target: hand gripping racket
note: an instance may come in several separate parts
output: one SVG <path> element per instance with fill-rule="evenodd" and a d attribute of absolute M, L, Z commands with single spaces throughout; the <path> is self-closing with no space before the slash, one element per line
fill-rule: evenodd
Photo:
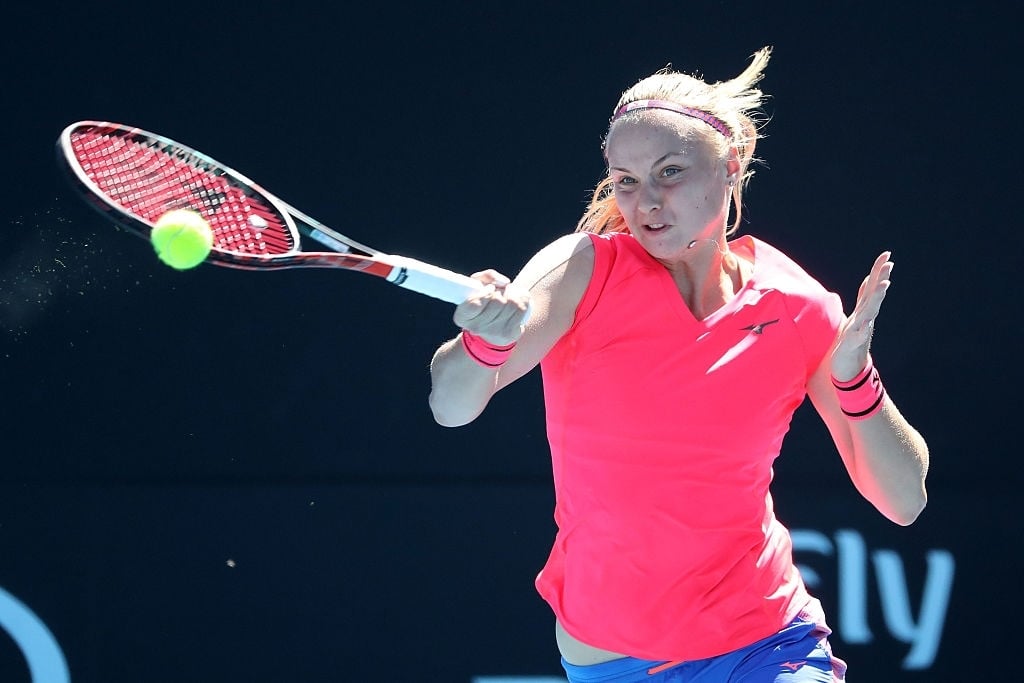
<path fill-rule="evenodd" d="M 90 203 L 121 226 L 146 239 L 160 216 L 171 209 L 191 209 L 202 214 L 213 230 L 214 244 L 207 261 L 216 265 L 249 270 L 300 268 L 338 268 L 379 276 L 396 285 L 458 305 L 484 286 L 472 278 L 406 257 L 381 253 L 334 231 L 277 198 L 241 174 L 180 143 L 140 129 L 109 122 L 83 121 L 69 125 L 58 138 L 58 157 L 77 189 Z M 302 251 L 300 235 L 314 240 L 333 251 Z"/>

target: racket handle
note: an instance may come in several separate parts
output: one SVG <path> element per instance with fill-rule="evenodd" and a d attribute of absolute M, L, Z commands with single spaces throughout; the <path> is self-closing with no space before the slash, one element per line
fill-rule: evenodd
<path fill-rule="evenodd" d="M 395 267 L 387 277 L 388 281 L 401 287 L 457 305 L 462 303 L 472 294 L 484 288 L 480 282 L 472 278 L 407 257 L 391 255 L 377 255 L 378 259 Z"/>

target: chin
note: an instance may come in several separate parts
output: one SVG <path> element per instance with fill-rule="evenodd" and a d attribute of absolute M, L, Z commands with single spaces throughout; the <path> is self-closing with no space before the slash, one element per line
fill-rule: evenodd
<path fill-rule="evenodd" d="M 688 250 L 689 244 L 693 242 L 693 238 L 683 235 L 676 229 L 671 228 L 652 231 L 646 228 L 641 228 L 640 231 L 633 231 L 632 234 L 649 253 L 656 258 L 665 258 L 678 255 Z"/>

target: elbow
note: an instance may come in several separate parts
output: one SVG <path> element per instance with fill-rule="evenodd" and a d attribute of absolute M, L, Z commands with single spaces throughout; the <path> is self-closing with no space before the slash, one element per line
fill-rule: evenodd
<path fill-rule="evenodd" d="M 892 511 L 888 516 L 894 523 L 904 527 L 909 526 L 916 521 L 927 505 L 927 494 L 923 489 L 918 496 L 911 500 L 908 500 L 897 510 Z"/>
<path fill-rule="evenodd" d="M 440 426 L 448 428 L 454 428 L 464 426 L 473 420 L 467 419 L 460 419 L 456 417 L 446 415 L 442 413 L 434 412 L 433 415 L 435 422 Z"/>
<path fill-rule="evenodd" d="M 475 414 L 468 414 L 452 409 L 450 403 L 440 400 L 435 392 L 432 391 L 428 398 L 428 402 L 433 418 L 437 424 L 443 427 L 453 428 L 463 426 L 473 421 L 477 415 Z"/>

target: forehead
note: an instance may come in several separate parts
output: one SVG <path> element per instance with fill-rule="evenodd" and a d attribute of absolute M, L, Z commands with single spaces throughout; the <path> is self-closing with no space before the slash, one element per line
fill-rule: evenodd
<path fill-rule="evenodd" d="M 605 155 L 610 162 L 618 158 L 629 158 L 653 155 L 657 158 L 668 153 L 678 153 L 688 155 L 715 155 L 717 151 L 710 134 L 716 132 L 703 123 L 674 112 L 659 110 L 644 110 L 630 113 L 613 123 L 606 138 Z"/>

